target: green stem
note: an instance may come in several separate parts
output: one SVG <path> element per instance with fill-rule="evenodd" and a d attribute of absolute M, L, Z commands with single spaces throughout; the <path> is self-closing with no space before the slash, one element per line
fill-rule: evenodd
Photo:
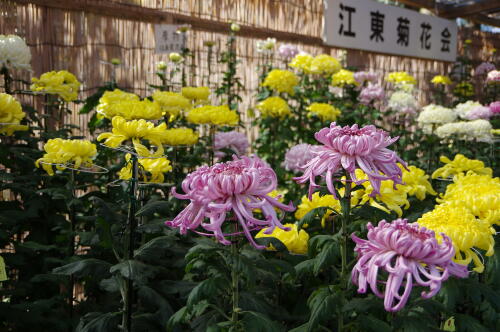
<path fill-rule="evenodd" d="M 341 272 L 340 279 L 341 293 L 341 297 L 338 315 L 338 331 L 342 332 L 344 328 L 344 321 L 343 316 L 342 309 L 345 303 L 345 293 L 347 289 L 348 283 L 348 273 L 349 275 L 347 260 L 347 247 L 348 237 L 347 226 L 350 222 L 351 206 L 351 187 L 352 185 L 350 176 L 346 173 L 346 179 L 344 196 L 340 200 L 342 212 L 342 216 L 341 220 L 342 224 L 341 233 L 341 249 L 340 247 L 341 255 Z"/>
<path fill-rule="evenodd" d="M 13 80 L 11 76 L 10 75 L 8 68 L 6 66 L 2 66 L 2 67 L 0 70 L 0 75 L 1 73 L 4 77 L 4 89 L 5 93 L 10 94 L 12 93 L 11 84 Z"/>
<path fill-rule="evenodd" d="M 75 235 L 74 237 L 76 218 L 76 212 L 74 202 L 76 198 L 75 183 L 75 171 L 71 169 L 70 176 L 70 184 L 71 197 L 69 209 L 70 229 L 69 240 L 68 253 L 68 257 L 72 257 L 75 253 Z M 73 303 L 74 299 L 73 295 L 75 280 L 74 275 L 71 274 L 69 277 L 68 292 L 68 306 L 70 322 L 68 329 L 69 332 L 73 331 L 73 320 L 74 310 Z"/>
<path fill-rule="evenodd" d="M 125 234 L 126 236 L 124 247 L 124 260 L 127 261 L 133 258 L 134 245 L 135 239 L 134 233 L 137 225 L 135 216 L 136 212 L 136 202 L 138 179 L 138 157 L 132 154 L 132 177 L 130 185 L 129 196 L 130 199 L 127 226 Z M 127 278 L 123 284 L 124 288 L 122 327 L 123 331 L 128 332 L 132 332 L 132 315 L 133 293 L 133 281 L 131 278 Z"/>
<path fill-rule="evenodd" d="M 238 242 L 234 241 L 231 245 L 232 264 L 231 269 L 231 277 L 232 285 L 231 283 L 232 297 L 232 312 L 231 319 L 233 327 L 237 325 L 238 319 L 238 314 L 239 310 L 238 306 L 239 294 L 239 286 L 238 273 L 236 267 L 238 263 L 238 257 L 239 253 Z M 237 227 L 234 228 L 237 229 Z"/>

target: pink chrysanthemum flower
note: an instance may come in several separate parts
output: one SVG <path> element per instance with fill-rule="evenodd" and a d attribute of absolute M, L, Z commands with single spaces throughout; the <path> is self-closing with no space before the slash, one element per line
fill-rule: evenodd
<path fill-rule="evenodd" d="M 179 199 L 191 200 L 190 204 L 171 221 L 165 222 L 167 226 L 179 228 L 182 235 L 189 230 L 196 230 L 199 226 L 209 233 L 197 232 L 202 235 L 213 236 L 221 243 L 225 245 L 232 243 L 224 237 L 232 234 L 225 234 L 222 227 L 227 218 L 227 213 L 232 211 L 244 234 L 253 246 L 259 249 L 266 248 L 256 244 L 250 232 L 262 228 L 268 228 L 264 233 L 271 234 L 276 227 L 285 230 L 290 230 L 283 226 L 277 216 L 275 208 L 290 212 L 295 210 L 291 202 L 288 206 L 281 203 L 275 198 L 269 197 L 269 193 L 277 188 L 277 177 L 274 171 L 258 157 L 248 157 L 244 156 L 240 158 L 234 156 L 232 161 L 224 163 L 218 163 L 212 166 L 203 166 L 188 175 L 182 182 L 182 188 L 185 194 L 178 194 L 173 187 L 172 195 Z M 261 220 L 254 217 L 252 212 L 259 208 L 266 219 Z M 210 220 L 204 223 L 205 218 Z"/>
<path fill-rule="evenodd" d="M 354 79 L 361 85 L 362 85 L 368 82 L 373 83 L 375 83 L 378 79 L 378 74 L 373 72 L 363 71 L 359 71 L 361 72 L 355 72 L 354 75 Z"/>
<path fill-rule="evenodd" d="M 301 171 L 306 164 L 314 157 L 313 150 L 319 146 L 307 144 L 299 144 L 292 147 L 287 151 L 285 155 L 285 159 L 283 165 L 287 170 L 295 172 Z"/>
<path fill-rule="evenodd" d="M 351 279 L 354 284 L 358 285 L 358 293 L 366 293 L 368 286 L 379 297 L 384 299 L 384 306 L 387 311 L 399 311 L 404 307 L 409 297 L 414 284 L 424 287 L 429 287 L 429 291 L 422 291 L 421 296 L 427 299 L 437 294 L 443 281 L 447 280 L 450 274 L 464 279 L 468 274 L 467 267 L 453 262 L 454 252 L 452 242 L 448 236 L 442 233 L 442 242 L 438 243 L 434 232 L 416 224 L 408 224 L 406 219 L 396 219 L 391 224 L 382 219 L 375 228 L 371 223 L 367 223 L 368 233 L 368 240 L 364 240 L 352 235 L 352 239 L 356 244 L 355 250 L 358 254 L 357 263 L 352 271 Z M 387 280 L 379 280 L 379 269 L 384 269 L 388 273 Z M 379 289 L 379 285 L 385 285 L 383 290 Z"/>
<path fill-rule="evenodd" d="M 491 111 L 493 115 L 500 114 L 500 101 L 494 101 L 496 102 L 492 102 L 489 106 Z"/>
<path fill-rule="evenodd" d="M 465 114 L 465 118 L 468 120 L 485 119 L 489 119 L 493 114 L 489 106 L 477 106 Z"/>
<path fill-rule="evenodd" d="M 325 174 L 326 184 L 330 193 L 335 196 L 335 189 L 333 183 L 333 175 L 344 168 L 356 184 L 360 184 L 365 181 L 356 179 L 355 169 L 359 168 L 364 171 L 373 187 L 372 197 L 379 194 L 382 180 L 392 180 L 395 184 L 402 184 L 402 172 L 396 163 L 407 164 L 394 153 L 386 147 L 396 141 L 399 137 L 391 138 L 385 130 L 378 129 L 372 124 L 359 129 L 357 125 L 341 127 L 332 122 L 329 128 L 324 128 L 315 133 L 316 140 L 323 144 L 313 151 L 314 157 L 305 166 L 304 175 L 294 178 L 299 184 L 309 181 L 309 198 L 311 199 L 315 189 L 319 187 L 314 181 L 317 176 Z"/>
<path fill-rule="evenodd" d="M 248 140 L 245 134 L 235 131 L 231 131 L 227 132 L 216 132 L 214 142 L 215 156 L 218 158 L 222 158 L 226 155 L 225 152 L 219 150 L 225 149 L 229 149 L 239 156 L 245 154 L 247 150 L 249 145 Z"/>
<path fill-rule="evenodd" d="M 297 46 L 290 44 L 281 44 L 278 50 L 279 55 L 285 59 L 290 59 L 296 56 L 299 52 Z"/>
<path fill-rule="evenodd" d="M 359 96 L 359 100 L 362 104 L 369 105 L 373 100 L 373 102 L 381 100 L 385 97 L 384 89 L 378 84 L 373 84 L 369 83 L 368 86 L 362 89 Z"/>
<path fill-rule="evenodd" d="M 474 74 L 475 76 L 484 75 L 491 71 L 496 69 L 494 64 L 493 64 L 489 62 L 484 62 L 482 63 L 475 68 Z"/>

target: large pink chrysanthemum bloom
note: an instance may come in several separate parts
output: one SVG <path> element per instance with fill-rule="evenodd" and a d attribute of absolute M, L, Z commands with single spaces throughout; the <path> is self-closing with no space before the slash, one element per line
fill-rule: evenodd
<path fill-rule="evenodd" d="M 235 131 L 230 131 L 228 132 L 217 132 L 215 135 L 214 142 L 215 156 L 218 158 L 222 158 L 226 155 L 225 152 L 219 150 L 225 149 L 229 149 L 233 151 L 238 155 L 244 155 L 247 150 L 249 145 L 248 140 L 245 134 Z"/>
<path fill-rule="evenodd" d="M 296 56 L 299 52 L 297 46 L 290 44 L 281 44 L 278 50 L 279 55 L 285 59 L 290 59 Z"/>
<path fill-rule="evenodd" d="M 378 79 L 378 74 L 373 72 L 363 71 L 359 71 L 361 72 L 355 72 L 354 75 L 354 79 L 361 85 L 363 85 L 368 82 L 375 83 Z"/>
<path fill-rule="evenodd" d="M 256 244 L 250 232 L 262 228 L 268 228 L 264 233 L 271 234 L 276 227 L 287 230 L 281 223 L 276 214 L 275 207 L 288 212 L 295 210 L 291 202 L 288 206 L 281 203 L 275 198 L 269 197 L 269 193 L 277 188 L 277 177 L 275 173 L 267 164 L 257 157 L 248 157 L 244 156 L 240 158 L 233 156 L 234 160 L 224 163 L 218 163 L 212 166 L 203 166 L 188 175 L 182 182 L 182 188 L 185 194 L 178 194 L 173 187 L 171 192 L 176 198 L 190 200 L 190 204 L 171 221 L 165 222 L 167 226 L 179 228 L 182 235 L 189 230 L 196 230 L 199 226 L 209 233 L 197 232 L 202 235 L 213 236 L 221 243 L 227 245 L 232 243 L 224 237 L 232 234 L 224 233 L 222 227 L 227 218 L 227 213 L 232 211 L 244 234 L 253 246 L 259 249 L 266 248 Z M 252 212 L 259 208 L 266 219 L 261 220 L 254 217 Z M 207 217 L 209 222 L 204 222 Z"/>
<path fill-rule="evenodd" d="M 500 101 L 494 101 L 496 102 L 492 102 L 489 106 L 492 113 L 494 115 L 500 114 Z"/>
<path fill-rule="evenodd" d="M 496 69 L 495 65 L 489 62 L 484 62 L 479 65 L 476 68 L 474 72 L 474 74 L 475 76 L 484 75 L 491 71 Z"/>
<path fill-rule="evenodd" d="M 302 143 L 304 144 L 299 144 L 292 147 L 287 151 L 285 155 L 285 159 L 283 165 L 286 169 L 290 171 L 297 172 L 301 171 L 306 164 L 314 157 L 313 150 L 319 146 Z"/>
<path fill-rule="evenodd" d="M 379 194 L 381 181 L 391 179 L 395 184 L 402 184 L 402 172 L 396 163 L 407 164 L 394 153 L 386 147 L 396 141 L 399 137 L 391 138 L 385 130 L 377 129 L 372 124 L 359 129 L 357 125 L 341 127 L 332 122 L 329 128 L 324 128 L 315 133 L 316 140 L 323 144 L 312 151 L 315 156 L 305 166 L 304 175 L 294 178 L 299 184 L 309 181 L 309 198 L 312 199 L 312 193 L 320 186 L 315 183 L 315 178 L 320 175 L 325 175 L 326 184 L 331 194 L 336 196 L 333 181 L 334 174 L 345 169 L 356 184 L 360 184 L 366 180 L 357 180 L 355 173 L 356 168 L 363 170 L 373 187 L 372 197 Z"/>
<path fill-rule="evenodd" d="M 443 281 L 447 280 L 450 274 L 464 279 L 468 274 L 467 266 L 452 262 L 455 253 L 452 242 L 448 236 L 441 234 L 442 238 L 441 244 L 436 240 L 434 232 L 416 224 L 408 224 L 406 219 L 396 219 L 391 224 L 382 219 L 376 227 L 368 223 L 368 240 L 364 240 L 352 235 L 352 239 L 356 244 L 355 250 L 358 254 L 357 263 L 352 271 L 351 279 L 354 284 L 358 285 L 358 293 L 366 293 L 368 286 L 379 297 L 384 299 L 384 306 L 387 311 L 398 311 L 404 307 L 409 297 L 414 284 L 423 287 L 429 287 L 429 291 L 423 291 L 420 295 L 424 298 L 429 298 L 437 294 Z M 384 269 L 388 273 L 387 280 L 379 280 L 379 269 Z M 379 289 L 379 285 L 384 285 L 383 290 Z"/>

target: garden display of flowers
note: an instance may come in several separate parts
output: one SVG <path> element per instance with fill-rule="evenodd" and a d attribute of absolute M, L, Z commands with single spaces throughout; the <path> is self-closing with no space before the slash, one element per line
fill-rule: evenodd
<path fill-rule="evenodd" d="M 113 78 L 87 96 L 77 74 L 64 70 L 33 74 L 30 81 L 12 81 L 11 74 L 30 69 L 31 51 L 21 37 L 0 35 L 0 62 L 6 83 L 0 97 L 0 174 L 4 195 L 0 225 L 0 277 L 2 305 L 0 327 L 8 331 L 144 331 L 478 331 L 497 330 L 499 321 L 500 275 L 498 235 L 500 231 L 500 184 L 497 147 L 500 128 L 500 76 L 495 61 L 484 62 L 462 77 L 437 72 L 428 80 L 432 88 L 427 98 L 419 98 L 419 80 L 408 71 L 359 70 L 329 54 L 310 54 L 273 38 L 259 40 L 255 46 L 266 62 L 258 68 L 259 80 L 248 111 L 243 109 L 235 43 L 241 26 L 233 22 L 228 25 L 228 37 L 218 61 L 228 68 L 215 83 L 188 86 L 186 78 L 186 59 L 196 56 L 188 47 L 156 65 L 160 85 L 151 84 L 142 96 L 128 90 Z M 61 120 L 73 108 L 90 119 L 83 130 Z M 182 26 L 177 33 L 188 34 L 189 26 Z M 112 66 L 121 66 L 121 59 L 112 59 Z M 211 53 L 215 42 L 204 43 Z M 33 106 L 25 100 L 39 100 Z"/>

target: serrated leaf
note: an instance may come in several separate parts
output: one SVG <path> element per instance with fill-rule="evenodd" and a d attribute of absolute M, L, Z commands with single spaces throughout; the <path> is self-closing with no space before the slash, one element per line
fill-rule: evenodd
<path fill-rule="evenodd" d="M 164 214 L 168 214 L 170 211 L 171 207 L 169 202 L 165 201 L 156 201 L 145 204 L 136 214 L 136 216 L 139 217 L 143 216 L 150 217 L 154 215 L 156 213 Z"/>
<path fill-rule="evenodd" d="M 190 293 L 187 300 L 187 306 L 190 307 L 194 306 L 197 303 L 202 300 L 211 298 L 217 295 L 220 291 L 224 289 L 225 282 L 223 278 L 219 277 L 212 277 L 201 282 L 196 286 L 193 289 Z"/>
<path fill-rule="evenodd" d="M 393 330 L 390 325 L 389 325 L 383 321 L 369 315 L 359 315 L 360 325 L 363 329 L 363 331 L 376 332 L 384 332 L 391 331 Z"/>
<path fill-rule="evenodd" d="M 112 273 L 119 273 L 123 277 L 128 279 L 132 279 L 138 283 L 142 284 L 146 282 L 150 277 L 154 276 L 155 272 L 155 268 L 153 266 L 145 264 L 139 261 L 135 260 L 127 260 L 114 265 L 108 270 Z"/>
<path fill-rule="evenodd" d="M 312 293 L 308 300 L 308 307 L 310 308 L 311 312 L 307 328 L 307 331 L 316 331 L 316 327 L 321 323 L 330 319 L 334 316 L 335 311 L 338 301 L 338 297 L 331 291 L 329 287 L 323 286 Z"/>
<path fill-rule="evenodd" d="M 161 236 L 153 239 L 143 245 L 138 249 L 134 253 L 134 258 L 139 259 L 143 258 L 147 258 L 150 256 L 157 256 L 159 251 L 166 249 L 172 246 L 172 237 L 168 236 Z"/>
<path fill-rule="evenodd" d="M 325 213 L 327 209 L 327 208 L 323 207 L 319 207 L 310 211 L 302 218 L 301 218 L 297 224 L 298 226 L 298 230 L 302 229 L 304 225 L 308 225 L 310 227 L 315 226 L 316 223 L 320 223 L 321 219 L 321 218 Z"/>
<path fill-rule="evenodd" d="M 243 314 L 242 321 L 246 332 L 275 332 L 284 331 L 284 327 L 279 323 L 272 320 L 262 313 L 252 311 L 248 311 Z"/>
<path fill-rule="evenodd" d="M 184 306 L 172 315 L 168 321 L 166 330 L 170 332 L 170 331 L 174 331 L 174 328 L 179 325 L 185 322 L 186 319 L 188 315 L 188 310 L 187 306 Z"/>
<path fill-rule="evenodd" d="M 338 248 L 337 244 L 333 242 L 330 242 L 322 248 L 321 252 L 319 253 L 315 259 L 315 261 L 313 269 L 313 273 L 314 275 L 318 275 L 322 269 L 328 266 L 333 264 L 335 258 L 338 254 L 339 249 Z"/>

